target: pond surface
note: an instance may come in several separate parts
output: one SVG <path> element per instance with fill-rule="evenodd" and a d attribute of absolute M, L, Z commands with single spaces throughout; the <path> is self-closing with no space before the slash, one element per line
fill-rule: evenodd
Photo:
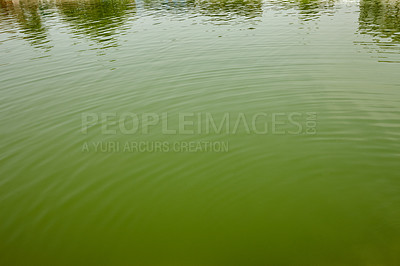
<path fill-rule="evenodd" d="M 301 0 L 231 0 L 162 1 L 106 0 L 72 0 L 66 1 L 0 0 L 0 264 L 5 265 L 400 265 L 400 1 L 391 0 L 327 1 Z"/>

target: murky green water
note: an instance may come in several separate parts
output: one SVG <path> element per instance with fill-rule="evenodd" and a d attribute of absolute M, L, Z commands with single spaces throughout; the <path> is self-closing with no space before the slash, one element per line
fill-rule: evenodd
<path fill-rule="evenodd" d="M 0 0 L 0 265 L 400 265 L 400 2 L 380 0 L 343 1 L 215 0 L 138 1 L 128 0 L 13 1 Z"/>

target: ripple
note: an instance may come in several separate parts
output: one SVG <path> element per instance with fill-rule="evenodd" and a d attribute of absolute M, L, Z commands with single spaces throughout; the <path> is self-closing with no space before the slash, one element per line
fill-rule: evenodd
<path fill-rule="evenodd" d="M 294 0 L 152 1 L 115 0 L 111 1 L 86 0 L 66 1 L 0 0 L 0 85 L 1 136 L 0 175 L 0 230 L 5 264 L 37 264 L 81 264 L 90 261 L 98 264 L 189 265 L 196 261 L 203 265 L 326 264 L 394 264 L 399 244 L 398 179 L 400 151 L 400 116 L 397 2 L 381 0 L 341 1 Z M 236 132 L 198 132 L 194 134 L 163 134 L 160 122 L 148 134 L 141 132 L 142 124 L 136 134 L 103 134 L 101 122 L 89 127 L 87 135 L 81 132 L 83 113 L 107 113 L 169 113 L 168 127 L 180 130 L 179 113 L 193 113 L 203 119 L 208 112 L 220 123 L 227 112 L 232 124 L 241 112 L 248 118 L 259 112 L 267 114 L 267 121 L 257 121 L 257 126 L 268 126 L 266 134 L 249 133 L 243 128 Z M 142 141 L 175 143 L 218 142 L 230 143 L 228 152 L 199 152 L 181 151 L 161 152 L 83 151 L 82 143 L 125 143 Z M 300 132 L 288 133 L 288 114 L 299 114 Z M 284 114 L 283 135 L 272 129 L 272 114 Z M 311 112 L 317 132 L 307 135 Z"/>

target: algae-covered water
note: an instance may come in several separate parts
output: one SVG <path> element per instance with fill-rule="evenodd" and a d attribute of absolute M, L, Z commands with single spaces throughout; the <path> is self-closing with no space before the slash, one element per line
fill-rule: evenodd
<path fill-rule="evenodd" d="M 380 0 L 341 1 L 293 0 L 198 0 L 194 1 L 74 0 L 64 1 L 0 0 L 0 265 L 400 265 L 400 2 Z"/>

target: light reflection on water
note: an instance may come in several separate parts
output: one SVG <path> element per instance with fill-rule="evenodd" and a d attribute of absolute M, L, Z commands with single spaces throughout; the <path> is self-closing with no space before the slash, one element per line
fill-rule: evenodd
<path fill-rule="evenodd" d="M 129 26 L 127 22 L 142 17 L 151 17 L 158 24 L 157 20 L 166 17 L 172 19 L 193 20 L 193 23 L 213 23 L 217 25 L 228 25 L 252 20 L 254 25 L 262 19 L 262 15 L 272 11 L 279 15 L 283 13 L 288 16 L 296 16 L 302 21 L 317 20 L 323 15 L 331 16 L 340 8 L 345 7 L 355 13 L 359 13 L 357 34 L 366 34 L 371 36 L 371 41 L 377 44 L 381 52 L 398 52 L 400 39 L 399 1 L 389 0 L 364 0 L 357 2 L 302 0 L 278 1 L 274 0 L 268 1 L 251 0 L 219 1 L 208 0 L 198 1 L 191 0 L 187 1 L 141 1 L 127 0 L 105 1 L 98 0 L 56 1 L 19 0 L 13 1 L 1 0 L 1 24 L 3 32 L 14 32 L 6 38 L 15 38 L 19 37 L 27 40 L 32 46 L 49 50 L 52 46 L 52 42 L 48 32 L 53 26 L 58 29 L 65 28 L 74 36 L 80 38 L 89 38 L 98 43 L 103 43 L 103 48 L 118 46 L 118 36 L 124 33 Z M 354 42 L 368 44 L 370 41 L 361 41 L 356 38 Z M 248 26 L 253 30 L 255 26 Z"/>

